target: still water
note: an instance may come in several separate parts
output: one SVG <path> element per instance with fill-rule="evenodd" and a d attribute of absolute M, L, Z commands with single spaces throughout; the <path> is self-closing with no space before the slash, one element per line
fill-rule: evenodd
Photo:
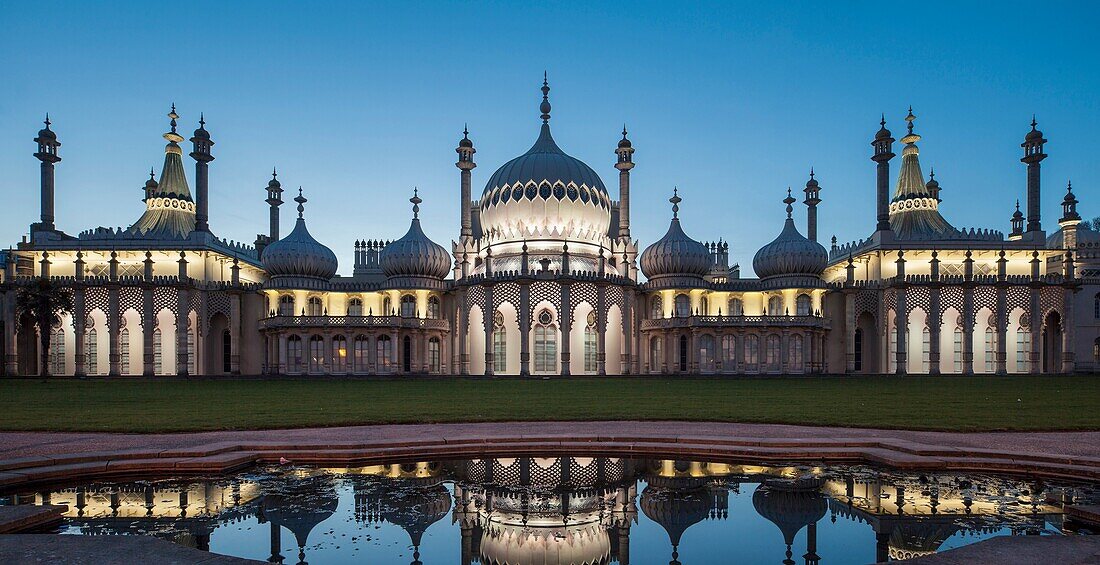
<path fill-rule="evenodd" d="M 1100 501 L 1097 486 L 970 474 L 912 474 L 861 466 L 768 466 L 674 460 L 573 457 L 521 457 L 330 468 L 283 465 L 257 468 L 228 477 L 89 484 L 0 496 L 0 504 L 64 504 L 70 507 L 60 533 L 91 535 L 152 535 L 203 550 L 276 563 L 452 563 L 488 565 L 726 563 L 844 564 L 880 562 L 925 555 L 999 535 L 1063 535 L 1061 508 L 1065 504 Z"/>

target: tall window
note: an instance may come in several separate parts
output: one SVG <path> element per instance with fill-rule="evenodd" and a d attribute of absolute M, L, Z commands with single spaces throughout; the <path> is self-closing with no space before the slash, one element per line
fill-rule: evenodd
<path fill-rule="evenodd" d="M 391 298 L 389 296 L 385 296 L 383 300 L 382 315 L 387 316 L 394 315 Z"/>
<path fill-rule="evenodd" d="M 584 371 L 589 372 L 593 372 L 597 371 L 597 347 L 596 318 L 595 312 L 589 312 L 586 322 L 587 322 L 584 332 Z"/>
<path fill-rule="evenodd" d="M 197 374 L 197 360 L 195 350 L 195 336 L 194 329 L 188 329 L 186 336 L 186 345 L 188 370 L 188 374 L 193 375 Z"/>
<path fill-rule="evenodd" d="M 858 327 L 855 331 L 854 343 L 855 345 L 855 354 L 854 367 L 855 371 L 862 371 L 863 353 L 863 330 Z"/>
<path fill-rule="evenodd" d="M 809 295 L 805 294 L 799 294 L 796 299 L 796 315 L 801 316 L 807 316 L 811 315 L 811 299 Z"/>
<path fill-rule="evenodd" d="M 312 335 L 309 341 L 309 373 L 319 373 L 323 371 L 324 363 L 324 347 L 323 338 L 318 335 Z"/>
<path fill-rule="evenodd" d="M 1097 293 L 1094 299 L 1094 318 L 1100 319 L 1100 293 Z"/>
<path fill-rule="evenodd" d="M 232 373 L 232 337 L 229 328 L 222 331 L 222 373 Z"/>
<path fill-rule="evenodd" d="M 700 371 L 713 372 L 715 368 L 715 353 L 716 345 L 714 336 L 709 334 L 705 334 L 700 337 Z"/>
<path fill-rule="evenodd" d="M 392 366 L 394 361 L 393 356 L 393 341 L 389 335 L 382 335 L 377 338 L 376 343 L 377 366 L 379 367 L 379 371 L 388 371 Z"/>
<path fill-rule="evenodd" d="M 659 372 L 661 369 L 664 362 L 663 338 L 659 337 L 654 337 L 650 339 L 650 370 L 654 372 Z"/>
<path fill-rule="evenodd" d="M 160 327 L 153 330 L 153 370 L 154 374 L 163 374 L 163 357 L 162 334 Z"/>
<path fill-rule="evenodd" d="M 405 317 L 415 317 L 417 313 L 416 301 L 415 296 L 406 294 L 401 297 L 400 302 L 400 316 Z"/>
<path fill-rule="evenodd" d="M 744 315 L 743 303 L 742 299 L 738 298 L 731 298 L 728 303 L 728 314 L 732 316 L 740 316 Z"/>
<path fill-rule="evenodd" d="M 1029 371 L 1029 362 L 1030 338 L 1029 333 L 1024 327 L 1018 327 L 1016 334 L 1016 372 L 1025 373 Z"/>
<path fill-rule="evenodd" d="M 436 296 L 429 296 L 427 303 L 427 317 L 431 319 L 441 319 L 441 306 L 439 298 Z"/>
<path fill-rule="evenodd" d="M 892 373 L 896 372 L 897 366 L 898 330 L 895 324 L 891 324 L 888 333 L 889 337 L 888 342 L 888 372 Z"/>
<path fill-rule="evenodd" d="M 931 341 L 930 330 L 927 326 L 922 329 L 921 359 L 922 363 L 922 372 L 928 373 L 930 369 L 930 345 Z"/>
<path fill-rule="evenodd" d="M 333 337 L 333 348 L 332 371 L 338 373 L 343 373 L 347 372 L 348 351 L 347 344 L 347 339 L 341 335 Z"/>
<path fill-rule="evenodd" d="M 991 373 L 995 372 L 995 334 L 993 328 L 987 327 L 985 331 L 985 366 L 986 372 Z"/>
<path fill-rule="evenodd" d="M 123 328 L 120 333 L 120 369 L 123 374 L 131 374 L 130 359 L 130 334 L 128 328 Z"/>
<path fill-rule="evenodd" d="M 780 350 L 780 336 L 773 334 L 767 336 L 765 344 L 766 350 L 766 359 L 767 369 L 771 371 L 779 370 L 780 366 L 781 351 Z"/>
<path fill-rule="evenodd" d="M 678 350 L 679 356 L 679 370 L 683 372 L 687 371 L 689 367 L 689 350 L 688 339 L 686 335 L 681 335 L 678 340 L 679 346 Z"/>
<path fill-rule="evenodd" d="M 548 310 L 544 310 L 539 313 L 537 318 L 538 324 L 535 329 L 535 370 L 539 372 L 555 372 L 557 367 L 557 334 L 556 329 L 552 324 L 554 319 L 552 313 Z"/>
<path fill-rule="evenodd" d="M 433 373 L 439 373 L 441 369 L 441 344 L 440 339 L 436 337 L 429 338 L 428 347 L 428 353 L 429 371 Z"/>
<path fill-rule="evenodd" d="M 283 316 L 291 316 L 295 315 L 295 298 L 291 295 L 283 295 L 279 297 L 278 315 Z"/>
<path fill-rule="evenodd" d="M 86 374 L 93 375 L 99 374 L 98 367 L 98 347 L 97 330 L 93 328 L 86 331 L 85 336 Z"/>
<path fill-rule="evenodd" d="M 62 327 L 52 331 L 50 335 L 50 345 L 49 362 L 51 374 L 60 375 L 66 372 L 65 366 L 64 331 Z"/>
<path fill-rule="evenodd" d="M 744 355 L 744 361 L 748 371 L 759 371 L 759 355 L 760 343 L 759 336 L 754 335 L 750 335 L 745 337 L 745 342 L 744 346 L 745 350 Z"/>
<path fill-rule="evenodd" d="M 962 373 L 963 369 L 963 330 L 959 327 L 955 327 L 953 335 L 953 351 L 954 373 Z"/>
<path fill-rule="evenodd" d="M 507 370 L 507 333 L 504 324 L 504 317 L 501 311 L 494 312 L 492 341 L 493 343 L 493 367 L 494 373 L 504 374 Z"/>
<path fill-rule="evenodd" d="M 736 343 L 735 336 L 731 335 L 723 335 L 721 340 L 722 356 L 723 369 L 730 372 L 736 368 Z"/>
<path fill-rule="evenodd" d="M 309 297 L 307 304 L 307 315 L 312 316 L 321 316 L 323 313 L 323 306 L 322 301 L 320 297 Z"/>
<path fill-rule="evenodd" d="M 347 311 L 347 316 L 363 316 L 363 306 L 361 298 L 352 298 L 348 300 Z"/>
<path fill-rule="evenodd" d="M 650 319 L 661 319 L 663 316 L 663 306 L 661 297 L 658 295 L 656 295 L 651 298 L 650 303 Z"/>
<path fill-rule="evenodd" d="M 287 356 L 288 372 L 293 373 L 301 373 L 303 370 L 303 346 L 301 337 L 297 335 L 291 335 L 287 341 Z"/>
<path fill-rule="evenodd" d="M 784 315 L 784 311 L 782 305 L 782 297 L 778 296 L 771 296 L 768 300 L 768 309 L 767 314 L 773 316 L 777 316 Z"/>
<path fill-rule="evenodd" d="M 803 349 L 804 341 L 801 335 L 795 334 L 790 337 L 789 358 L 788 363 L 790 372 L 802 372 L 804 369 L 804 353 Z"/>
<path fill-rule="evenodd" d="M 688 317 L 691 315 L 690 298 L 685 294 L 677 294 L 674 299 L 675 317 Z"/>
<path fill-rule="evenodd" d="M 354 340 L 353 349 L 353 371 L 360 373 L 368 370 L 369 341 L 366 335 L 357 335 Z"/>

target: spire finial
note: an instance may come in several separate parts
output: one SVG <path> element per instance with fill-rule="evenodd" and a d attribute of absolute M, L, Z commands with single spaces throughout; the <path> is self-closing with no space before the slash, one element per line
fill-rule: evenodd
<path fill-rule="evenodd" d="M 176 112 L 176 108 L 173 102 L 171 105 L 171 110 L 168 115 L 170 118 L 171 132 L 176 133 L 177 124 L 176 120 L 180 117 Z"/>
<path fill-rule="evenodd" d="M 673 212 L 673 218 L 674 220 L 678 219 L 678 212 L 679 208 L 678 205 L 682 200 L 678 195 L 678 187 L 674 187 L 674 195 L 668 200 L 673 204 L 672 208 Z"/>
<path fill-rule="evenodd" d="M 626 124 L 624 123 L 622 134 L 623 135 L 623 139 L 627 139 L 627 135 L 628 133 Z"/>
<path fill-rule="evenodd" d="M 275 180 L 277 179 L 277 171 L 275 166 L 273 166 L 272 175 L 272 179 Z"/>
<path fill-rule="evenodd" d="M 153 166 L 152 167 L 151 165 L 149 174 L 150 176 L 150 180 L 155 180 L 155 174 Z"/>
<path fill-rule="evenodd" d="M 1036 131 L 1036 129 L 1037 123 L 1035 114 L 1033 114 L 1033 118 L 1031 123 L 1032 131 Z"/>
<path fill-rule="evenodd" d="M 880 125 L 883 127 L 885 127 L 885 118 L 884 111 L 881 115 Z"/>
<path fill-rule="evenodd" d="M 813 166 L 811 166 L 810 174 L 810 178 L 811 180 L 814 179 L 815 174 Z"/>
<path fill-rule="evenodd" d="M 300 185 L 298 196 L 294 198 L 294 201 L 298 203 L 297 210 L 299 219 L 303 219 L 304 209 L 304 203 L 308 201 L 303 195 L 303 191 Z"/>
<path fill-rule="evenodd" d="M 935 176 L 934 167 L 930 167 L 930 180 L 934 180 Z"/>
<path fill-rule="evenodd" d="M 418 219 L 419 209 L 419 205 L 422 201 L 422 199 L 418 197 L 418 187 L 414 187 L 414 196 L 408 200 L 413 204 L 414 220 Z"/>
<path fill-rule="evenodd" d="M 204 117 L 204 112 L 200 112 L 200 118 L 199 122 L 200 126 L 200 129 L 204 129 L 205 124 Z"/>
<path fill-rule="evenodd" d="M 911 104 L 909 107 L 908 114 L 905 119 L 907 123 L 907 133 L 912 135 L 913 129 L 913 123 L 916 117 L 913 113 Z"/>
<path fill-rule="evenodd" d="M 48 112 L 46 112 L 44 123 L 46 127 L 44 128 L 47 130 L 51 129 L 50 128 L 51 123 Z"/>
<path fill-rule="evenodd" d="M 468 139 L 468 123 L 464 123 L 464 129 L 463 131 L 464 139 Z"/>
<path fill-rule="evenodd" d="M 792 188 L 788 187 L 787 192 L 787 197 L 783 201 L 786 205 L 787 219 L 792 219 L 793 206 L 791 205 L 796 201 L 791 195 L 791 189 Z"/>
<path fill-rule="evenodd" d="M 548 85 L 547 72 L 544 70 L 544 81 L 541 90 L 543 94 L 543 99 L 540 106 L 541 116 L 540 116 L 544 124 L 547 124 L 550 117 L 551 106 L 548 100 L 548 95 L 550 88 Z"/>

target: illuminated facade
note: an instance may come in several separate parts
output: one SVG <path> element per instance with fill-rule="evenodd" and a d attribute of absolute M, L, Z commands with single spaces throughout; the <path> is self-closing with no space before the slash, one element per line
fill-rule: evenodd
<path fill-rule="evenodd" d="M 281 184 L 274 173 L 266 188 L 270 228 L 251 244 L 230 243 L 211 234 L 208 208 L 208 171 L 214 143 L 201 118 L 192 138 L 196 189 L 193 197 L 185 173 L 174 107 L 162 173 L 144 183 L 145 213 L 128 229 L 96 228 L 72 237 L 54 227 L 54 171 L 60 144 L 48 121 L 36 140 L 42 171 L 42 220 L 31 226 L 30 237 L 0 256 L 4 373 L 36 374 L 40 339 L 33 320 L 16 319 L 16 289 L 37 277 L 49 277 L 73 289 L 75 309 L 50 330 L 50 373 L 83 375 L 252 374 L 416 374 L 527 375 L 889 373 L 1060 373 L 1100 371 L 1100 234 L 1082 224 L 1072 189 L 1067 189 L 1058 231 L 1048 236 L 1040 222 L 1040 165 L 1046 140 L 1033 124 L 1022 145 L 1027 168 L 1026 211 L 1013 214 L 1010 232 L 954 228 L 940 213 L 940 186 L 933 174 L 925 183 L 910 111 L 895 190 L 890 193 L 893 140 L 884 120 L 872 143 L 877 172 L 877 221 L 868 239 L 826 249 L 818 241 L 817 214 L 821 188 L 812 171 L 805 187 L 806 236 L 796 227 L 795 198 L 787 191 L 785 220 L 776 239 L 760 248 L 752 262 L 756 278 L 742 278 L 739 265 L 730 266 L 726 241 L 703 243 L 688 236 L 679 218 L 680 194 L 673 191 L 671 223 L 665 236 L 642 250 L 630 232 L 630 182 L 635 150 L 624 129 L 615 151 L 619 198 L 613 199 L 597 171 L 560 149 L 550 131 L 549 86 L 543 81 L 540 131 L 532 148 L 496 169 L 477 200 L 471 193 L 475 148 L 466 131 L 457 146 L 460 207 L 458 237 L 448 249 L 430 240 L 421 229 L 417 194 L 408 233 L 396 240 L 356 240 L 352 274 L 338 276 L 336 254 L 308 234 L 302 190 L 298 191 L 295 229 L 280 238 Z"/>

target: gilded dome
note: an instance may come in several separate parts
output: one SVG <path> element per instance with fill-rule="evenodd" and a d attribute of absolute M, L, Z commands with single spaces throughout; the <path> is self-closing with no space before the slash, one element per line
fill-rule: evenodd
<path fill-rule="evenodd" d="M 667 232 L 663 237 L 646 248 L 640 256 L 639 265 L 646 277 L 652 282 L 672 278 L 701 278 L 708 273 L 712 265 L 711 253 L 704 244 L 691 238 L 683 231 L 678 216 L 678 204 L 682 199 L 675 193 L 671 200 L 674 214 Z"/>
<path fill-rule="evenodd" d="M 793 210 L 790 204 L 795 200 L 787 195 L 787 217 L 783 229 L 778 237 L 758 250 L 753 260 L 753 268 L 757 276 L 762 280 L 785 276 L 806 276 L 819 277 L 828 263 L 828 253 L 822 245 L 805 237 L 799 233 L 791 216 Z"/>
<path fill-rule="evenodd" d="M 301 188 L 295 200 L 298 204 L 299 215 L 294 229 L 288 235 L 264 248 L 261 258 L 263 266 L 269 277 L 304 277 L 328 280 L 335 275 L 338 265 L 337 257 L 331 249 L 315 240 L 309 233 L 303 216 L 305 198 L 301 195 Z"/>
<path fill-rule="evenodd" d="M 381 252 L 379 261 L 384 274 L 390 278 L 402 277 L 440 279 L 447 277 L 450 271 L 450 256 L 446 249 L 429 239 L 422 231 L 418 215 L 421 199 L 415 195 L 410 200 L 413 204 L 414 217 L 407 233 L 399 239 L 385 246 Z"/>

